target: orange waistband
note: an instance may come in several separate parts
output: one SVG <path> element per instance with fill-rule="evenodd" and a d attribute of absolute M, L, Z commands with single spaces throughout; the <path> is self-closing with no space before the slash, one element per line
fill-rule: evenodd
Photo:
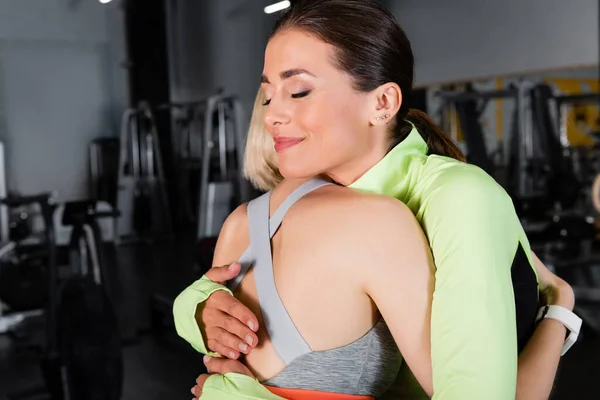
<path fill-rule="evenodd" d="M 289 400 L 374 400 L 374 396 L 369 396 L 351 395 L 317 391 L 296 389 L 281 388 L 266 386 L 266 388 L 274 394 Z"/>

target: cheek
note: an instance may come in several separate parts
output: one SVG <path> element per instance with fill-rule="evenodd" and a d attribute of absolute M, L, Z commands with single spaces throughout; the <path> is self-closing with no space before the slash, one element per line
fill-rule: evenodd
<path fill-rule="evenodd" d="M 318 101 L 315 101 L 300 105 L 295 114 L 294 121 L 302 132 L 315 145 L 319 144 L 326 147 L 324 150 L 329 151 L 331 146 L 338 146 L 341 141 L 352 141 L 352 137 L 360 132 L 361 128 L 361 124 L 360 107 L 354 102 L 337 98 L 329 98 Z"/>
<path fill-rule="evenodd" d="M 359 108 L 354 104 L 343 102 L 322 101 L 303 104 L 299 104 L 294 113 L 293 121 L 300 134 L 307 139 L 297 147 L 284 152 L 279 155 L 279 165 L 281 174 L 288 178 L 301 178 L 310 177 L 327 172 L 332 168 L 344 162 L 355 153 L 354 149 L 361 146 L 361 140 L 363 128 L 361 123 L 362 119 Z"/>

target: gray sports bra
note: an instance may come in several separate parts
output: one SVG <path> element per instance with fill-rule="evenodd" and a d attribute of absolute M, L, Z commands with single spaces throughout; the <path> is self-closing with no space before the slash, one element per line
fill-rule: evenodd
<path fill-rule="evenodd" d="M 286 366 L 279 374 L 263 383 L 275 387 L 303 389 L 357 395 L 380 396 L 392 385 L 396 378 L 402 362 L 402 357 L 385 322 L 381 319 L 362 337 L 350 344 L 339 348 L 323 351 L 312 351 L 295 326 L 277 292 L 273 271 L 270 240 L 279 228 L 285 214 L 294 203 L 305 195 L 330 183 L 316 178 L 303 184 L 288 196 L 269 219 L 270 192 L 250 202 L 247 210 L 249 222 L 250 244 L 238 261 L 242 266 L 241 274 L 228 285 L 231 290 L 235 290 L 251 266 L 253 266 L 257 291 L 265 328 L 279 357 L 285 362 Z"/>

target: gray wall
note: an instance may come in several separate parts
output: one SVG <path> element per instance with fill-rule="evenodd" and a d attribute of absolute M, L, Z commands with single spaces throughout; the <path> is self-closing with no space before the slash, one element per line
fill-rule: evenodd
<path fill-rule="evenodd" d="M 422 86 L 440 83 L 574 67 L 598 63 L 598 0 L 477 0 L 430 0 L 424 1 L 388 0 L 382 2 L 393 12 L 409 36 L 416 56 L 416 84 Z M 247 106 L 251 105 L 258 84 L 257 79 L 262 67 L 265 40 L 276 18 L 263 13 L 262 8 L 274 0 L 169 0 L 172 61 L 171 69 L 174 100 L 193 100 L 209 95 L 219 87 L 240 95 Z"/>
<path fill-rule="evenodd" d="M 436 0 L 418 1 L 388 0 L 387 4 L 406 31 L 413 46 L 416 58 L 416 81 L 419 85 L 466 80 L 503 75 L 594 64 L 598 62 L 599 43 L 598 24 L 599 13 L 597 0 L 451 0 Z"/>
<path fill-rule="evenodd" d="M 88 144 L 94 137 L 117 135 L 119 114 L 127 103 L 126 73 L 118 64 L 124 60 L 124 41 L 121 11 L 117 2 L 106 5 L 91 0 L 0 0 L 0 138 L 5 142 L 7 157 L 7 177 L 9 189 L 23 193 L 56 190 L 61 200 L 84 198 L 88 193 Z"/>
<path fill-rule="evenodd" d="M 176 101 L 198 100 L 211 95 L 220 87 L 227 93 L 236 94 L 242 99 L 247 115 L 250 111 L 259 85 L 259 78 L 262 70 L 264 51 L 267 37 L 276 19 L 275 15 L 266 15 L 263 11 L 264 6 L 275 2 L 270 0 L 205 0 L 201 1 L 185 0 L 169 0 L 169 38 L 171 57 L 170 67 L 172 99 Z"/>

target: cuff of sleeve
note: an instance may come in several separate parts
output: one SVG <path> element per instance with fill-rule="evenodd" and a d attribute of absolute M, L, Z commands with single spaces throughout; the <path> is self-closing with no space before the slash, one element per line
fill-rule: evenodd
<path fill-rule="evenodd" d="M 242 374 L 234 373 L 228 373 L 224 375 L 212 374 L 205 382 L 202 389 L 202 394 L 198 400 L 237 400 L 241 399 L 254 400 L 285 400 L 285 399 L 272 393 L 262 385 L 256 379 Z"/>
<path fill-rule="evenodd" d="M 233 295 L 231 291 L 225 286 L 215 283 L 205 276 L 201 278 L 188 287 L 181 293 L 176 298 L 173 305 L 173 314 L 176 330 L 179 336 L 188 342 L 197 352 L 214 356 L 218 353 L 209 352 L 206 347 L 204 340 L 196 319 L 196 313 L 198 305 L 206 301 L 210 295 L 219 290 L 223 290 Z"/>

